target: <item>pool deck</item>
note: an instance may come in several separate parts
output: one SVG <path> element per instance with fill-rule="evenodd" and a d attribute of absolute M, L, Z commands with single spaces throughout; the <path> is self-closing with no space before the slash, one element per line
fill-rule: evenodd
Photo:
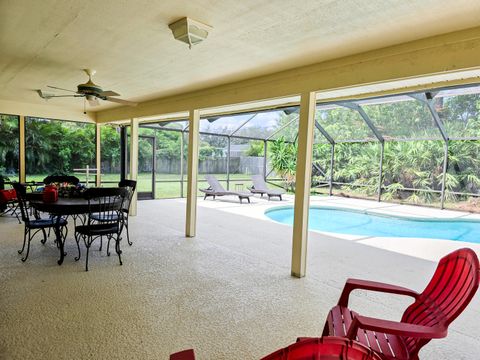
<path fill-rule="evenodd" d="M 399 249 L 383 244 L 392 242 L 376 238 L 345 239 L 316 232 L 310 232 L 308 244 L 307 276 L 299 280 L 290 276 L 292 227 L 269 220 L 263 214 L 267 208 L 282 205 L 292 205 L 293 198 L 287 196 L 287 201 L 281 202 L 254 197 L 251 204 L 240 204 L 234 197 L 225 197 L 215 201 L 198 199 L 197 237 L 185 238 L 185 199 L 143 201 L 138 203 L 138 215 L 130 218 L 130 234 L 134 246 L 122 245 L 123 266 L 119 266 L 117 257 L 98 250 L 98 243 L 91 248 L 89 273 L 84 271 L 84 245 L 80 262 L 73 260 L 77 252 L 71 224 L 66 246 L 67 255 L 61 268 L 57 265 L 58 251 L 51 237 L 44 246 L 38 239 L 33 241 L 28 261 L 23 264 L 17 251 L 21 245 L 24 227 L 11 217 L 0 217 L 0 359 L 18 360 L 83 359 L 168 359 L 169 353 L 193 347 L 199 359 L 255 360 L 291 343 L 299 336 L 319 336 L 329 309 L 336 303 L 347 278 L 352 277 L 391 283 L 421 291 L 429 280 L 437 264 L 427 258 L 439 257 L 448 251 L 445 240 L 424 244 L 425 239 L 399 244 Z M 422 360 L 455 359 L 477 359 L 480 352 L 480 293 L 450 327 L 447 338 L 432 341 L 419 353 Z M 357 291 L 351 297 L 351 307 L 364 315 L 397 320 L 411 301 L 405 297 Z M 341 198 L 313 198 L 312 204 L 363 208 L 427 216 L 473 217 L 467 214 Z M 454 242 L 453 246 L 462 247 L 462 243 Z"/>
<path fill-rule="evenodd" d="M 369 236 L 360 236 L 317 231 L 318 233 L 356 242 L 362 244 L 379 248 L 386 250 L 427 260 L 437 261 L 446 254 L 458 248 L 469 247 L 476 251 L 480 258 L 480 244 L 440 239 L 383 237 Z M 353 209 L 359 211 L 367 211 L 374 214 L 414 218 L 437 219 L 480 220 L 480 215 L 466 212 L 431 208 L 419 206 L 398 204 L 340 197 L 311 196 L 310 206 L 316 206 Z M 214 201 L 209 199 L 204 201 L 199 199 L 198 206 L 215 209 L 231 213 L 269 221 L 274 221 L 264 215 L 266 210 L 281 206 L 294 206 L 294 195 L 284 195 L 284 201 L 273 200 L 269 201 L 257 195 L 251 198 L 252 204 L 241 204 L 233 197 L 225 197 Z M 288 225 L 278 224 L 284 226 L 292 228 Z"/>

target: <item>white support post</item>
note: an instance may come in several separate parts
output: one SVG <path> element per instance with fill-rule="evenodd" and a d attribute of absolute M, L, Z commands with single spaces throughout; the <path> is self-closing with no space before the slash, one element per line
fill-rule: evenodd
<path fill-rule="evenodd" d="M 131 119 L 130 124 L 130 174 L 129 179 L 137 181 L 138 173 L 138 145 L 139 141 L 138 132 L 138 119 Z M 138 189 L 134 194 L 131 202 L 130 209 L 130 216 L 135 216 L 137 213 L 137 197 Z"/>
<path fill-rule="evenodd" d="M 25 127 L 25 116 L 21 115 L 19 117 L 19 181 L 22 183 L 26 182 L 26 150 Z"/>
<path fill-rule="evenodd" d="M 188 176 L 187 183 L 187 195 L 186 218 L 186 229 L 185 231 L 186 237 L 194 237 L 196 234 L 196 222 L 197 200 L 197 185 L 198 167 L 199 133 L 199 129 L 200 115 L 199 110 L 191 110 L 189 114 L 189 132 L 188 155 L 188 167 L 187 172 Z"/>
<path fill-rule="evenodd" d="M 316 101 L 315 92 L 301 93 L 299 129 L 298 134 L 298 148 L 296 169 L 294 217 L 293 232 L 292 260 L 291 275 L 297 277 L 304 277 L 306 273 L 307 245 L 308 229 L 308 218 L 310 194 L 313 150 Z"/>
<path fill-rule="evenodd" d="M 96 128 L 96 186 L 99 187 L 101 186 L 101 124 L 96 123 Z"/>

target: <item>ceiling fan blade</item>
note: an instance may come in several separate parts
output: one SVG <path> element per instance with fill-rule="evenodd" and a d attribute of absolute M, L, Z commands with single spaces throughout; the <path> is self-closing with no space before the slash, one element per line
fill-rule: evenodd
<path fill-rule="evenodd" d="M 116 98 L 105 97 L 107 98 L 105 100 L 121 104 L 131 106 L 137 106 L 138 104 L 138 103 L 125 100 Z"/>
<path fill-rule="evenodd" d="M 99 106 L 100 104 L 100 103 L 97 98 L 93 98 L 95 99 L 87 99 L 88 103 L 89 101 L 90 106 L 94 107 L 95 106 Z"/>
<path fill-rule="evenodd" d="M 76 91 L 75 91 L 67 89 L 57 87 L 53 86 L 51 86 L 47 85 L 48 89 L 49 88 L 60 90 L 65 91 L 76 93 L 78 92 Z"/>
<path fill-rule="evenodd" d="M 119 96 L 121 95 L 113 91 L 109 90 L 110 91 L 104 91 L 99 94 L 99 96 Z"/>
<path fill-rule="evenodd" d="M 83 95 L 74 94 L 68 95 L 56 95 L 52 93 L 43 92 L 42 90 L 36 90 L 36 91 L 40 97 L 47 100 L 52 98 L 63 97 L 83 97 Z"/>

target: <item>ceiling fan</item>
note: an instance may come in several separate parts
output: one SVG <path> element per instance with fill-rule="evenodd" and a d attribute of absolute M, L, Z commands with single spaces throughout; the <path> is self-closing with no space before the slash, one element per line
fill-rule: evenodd
<path fill-rule="evenodd" d="M 36 90 L 39 96 L 47 100 L 51 98 L 62 97 L 84 97 L 88 101 L 91 106 L 96 106 L 100 105 L 99 99 L 103 100 L 117 103 L 130 106 L 136 106 L 138 103 L 117 98 L 115 97 L 121 95 L 111 90 L 105 91 L 98 85 L 94 83 L 91 78 L 97 71 L 89 69 L 84 69 L 85 73 L 90 77 L 87 83 L 77 85 L 77 91 L 66 89 L 48 85 L 46 86 L 50 88 L 70 92 L 75 94 L 67 95 L 57 95 L 50 93 L 43 92 L 42 90 Z"/>

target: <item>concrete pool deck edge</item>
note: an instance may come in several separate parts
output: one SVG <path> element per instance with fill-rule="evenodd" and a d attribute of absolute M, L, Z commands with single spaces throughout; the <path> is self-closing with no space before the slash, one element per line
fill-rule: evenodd
<path fill-rule="evenodd" d="M 456 210 L 442 210 L 433 208 L 392 203 L 378 202 L 370 200 L 336 197 L 310 196 L 310 206 L 316 206 L 347 209 L 387 216 L 422 219 L 433 218 L 437 220 L 457 220 L 480 221 L 480 215 Z M 310 230 L 314 232 L 345 240 L 354 241 L 361 244 L 378 248 L 431 261 L 436 261 L 453 250 L 465 247 L 472 248 L 480 257 L 480 244 L 442 239 L 382 237 L 343 234 Z M 220 199 L 213 201 L 207 200 L 198 202 L 198 207 L 213 208 L 218 210 L 271 222 L 275 222 L 264 214 L 269 210 L 281 207 L 290 207 L 294 205 L 294 195 L 285 195 L 283 201 L 268 200 L 257 196 L 252 197 L 252 204 L 241 204 L 229 198 Z M 293 229 L 290 225 L 276 223 L 283 226 Z"/>

